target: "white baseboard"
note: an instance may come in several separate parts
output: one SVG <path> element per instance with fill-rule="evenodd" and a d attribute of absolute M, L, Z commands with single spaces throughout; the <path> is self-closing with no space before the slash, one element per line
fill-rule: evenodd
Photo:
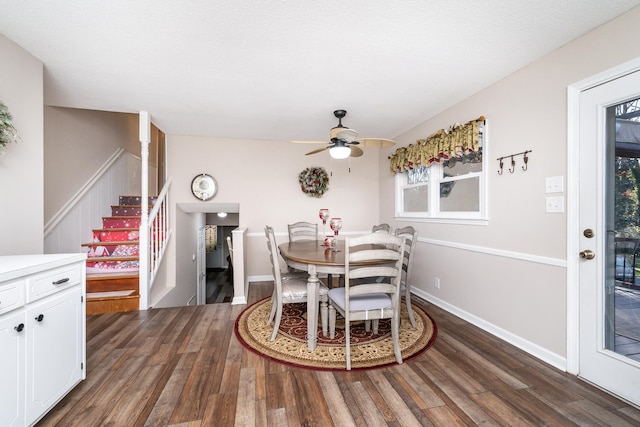
<path fill-rule="evenodd" d="M 567 362 L 566 358 L 558 354 L 552 352 L 534 343 L 528 341 L 516 335 L 480 318 L 419 289 L 412 289 L 412 293 L 425 300 L 453 314 L 495 336 L 507 342 L 566 373 Z"/>
<path fill-rule="evenodd" d="M 247 304 L 247 300 L 246 297 L 242 296 L 244 297 L 234 297 L 232 300 L 231 305 L 245 305 Z"/>

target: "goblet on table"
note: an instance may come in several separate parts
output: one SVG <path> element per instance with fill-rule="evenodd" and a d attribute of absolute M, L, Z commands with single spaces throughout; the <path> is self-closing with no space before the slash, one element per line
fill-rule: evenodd
<path fill-rule="evenodd" d="M 322 235 L 325 236 L 325 229 L 326 223 L 330 216 L 329 209 L 325 208 L 321 208 L 319 211 L 319 217 L 322 221 L 323 227 L 322 231 Z"/>
<path fill-rule="evenodd" d="M 342 222 L 341 218 L 331 218 L 330 223 L 330 228 L 334 231 L 335 237 L 335 241 L 337 242 L 339 231 L 342 227 Z M 332 250 L 337 251 L 335 248 Z"/>

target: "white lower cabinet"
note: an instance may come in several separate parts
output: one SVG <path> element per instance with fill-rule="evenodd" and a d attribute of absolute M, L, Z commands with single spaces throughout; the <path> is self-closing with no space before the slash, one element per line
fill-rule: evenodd
<path fill-rule="evenodd" d="M 25 312 L 18 312 L 0 316 L 0 364 L 3 368 L 0 390 L 0 426 L 16 426 L 25 424 L 25 407 L 23 398 L 26 383 L 25 376 Z"/>
<path fill-rule="evenodd" d="M 27 391 L 26 402 L 27 424 L 31 424 L 63 397 L 81 380 L 83 370 L 81 332 L 82 316 L 81 291 L 76 288 L 57 294 L 29 307 L 27 311 L 26 376 L 27 382 L 30 386 Z"/>
<path fill-rule="evenodd" d="M 85 277 L 84 256 L 67 254 L 13 257 L 0 257 L 0 363 L 3 369 L 0 391 L 0 426 L 31 426 L 39 420 L 78 383 L 85 378 Z M 2 299 L 3 293 L 8 298 Z M 33 262 L 28 263 L 25 257 Z"/>

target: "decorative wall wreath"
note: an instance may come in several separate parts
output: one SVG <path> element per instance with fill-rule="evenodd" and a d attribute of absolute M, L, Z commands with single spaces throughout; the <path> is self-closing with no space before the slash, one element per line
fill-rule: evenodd
<path fill-rule="evenodd" d="M 8 109 L 6 105 L 0 100 L 0 155 L 4 154 L 4 150 L 9 143 L 13 142 L 17 142 L 21 139 L 18 135 L 17 131 L 13 125 L 13 118 Z"/>
<path fill-rule="evenodd" d="M 320 198 L 328 190 L 329 180 L 329 176 L 323 167 L 309 167 L 300 172 L 298 179 L 302 192 L 312 197 Z"/>

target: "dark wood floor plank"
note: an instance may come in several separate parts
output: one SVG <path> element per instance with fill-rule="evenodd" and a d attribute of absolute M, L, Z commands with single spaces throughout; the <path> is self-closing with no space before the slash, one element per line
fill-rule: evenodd
<path fill-rule="evenodd" d="M 296 404 L 298 411 L 298 418 L 303 425 L 314 425 L 323 426 L 330 425 L 332 421 L 329 409 L 323 397 L 322 389 L 313 370 L 295 370 L 292 375 L 293 385 L 293 389 L 291 390 L 296 397 Z"/>
<path fill-rule="evenodd" d="M 145 423 L 146 426 L 155 426 L 168 425 L 172 415 L 176 407 L 185 384 L 197 356 L 195 353 L 176 354 L 174 356 L 174 367 L 171 371 L 164 387 L 148 417 Z"/>
<path fill-rule="evenodd" d="M 381 370 L 372 370 L 368 376 L 384 398 L 385 401 L 392 410 L 398 423 L 403 426 L 416 425 L 420 425 L 420 421 L 415 416 L 407 404 L 398 393 Z"/>
<path fill-rule="evenodd" d="M 354 381 L 346 381 L 346 379 L 351 377 L 351 373 L 348 375 L 334 373 L 334 377 L 337 385 L 340 390 L 340 394 L 344 400 L 345 404 L 349 410 L 351 416 L 351 420 L 359 427 L 366 427 L 367 425 L 364 417 L 353 395 L 350 390 L 350 384 Z M 373 390 L 377 391 L 373 385 L 371 386 Z"/>
<path fill-rule="evenodd" d="M 381 372 L 389 384 L 412 413 L 413 415 L 418 421 L 420 425 L 429 425 L 430 423 L 428 418 L 423 410 L 426 406 L 424 402 L 418 393 L 409 387 L 404 378 L 398 375 L 399 367 L 397 366 L 390 370 Z"/>
<path fill-rule="evenodd" d="M 250 426 L 257 425 L 256 412 L 256 383 L 255 379 L 256 375 L 256 371 L 254 367 L 245 367 L 247 368 L 242 368 L 240 374 L 235 417 L 235 424 L 241 426 Z"/>
<path fill-rule="evenodd" d="M 454 364 L 448 358 L 450 355 L 446 357 L 438 352 L 436 349 L 431 349 L 434 351 L 428 351 L 425 355 L 428 363 L 434 367 L 439 369 L 440 372 L 446 372 L 446 377 L 455 382 L 469 394 L 478 393 L 485 390 L 484 386 L 477 381 L 470 375 Z"/>
<path fill-rule="evenodd" d="M 351 426 L 464 425 L 468 426 L 521 425 L 640 425 L 639 410 L 573 376 L 563 372 L 443 310 L 416 299 L 416 304 L 422 305 L 437 323 L 439 336 L 432 348 L 415 358 L 402 364 L 376 370 L 323 372 L 296 368 L 260 357 L 242 346 L 234 334 L 235 319 L 247 306 L 226 303 L 89 316 L 87 320 L 87 380 L 79 384 L 37 426 L 94 426 L 103 425 L 200 427 L 245 425 L 276 426 L 322 425 Z M 248 299 L 250 304 L 271 295 L 272 283 L 251 284 Z"/>
<path fill-rule="evenodd" d="M 318 371 L 316 377 L 321 388 L 323 397 L 326 402 L 332 419 L 334 424 L 341 424 L 347 427 L 356 425 L 341 393 L 340 389 L 332 372 Z"/>
<path fill-rule="evenodd" d="M 204 349 L 197 352 L 195 360 L 187 377 L 181 392 L 178 402 L 170 420 L 171 423 L 187 422 L 202 419 L 204 412 L 206 403 L 210 394 L 212 384 L 209 377 L 214 373 L 213 367 L 215 363 L 212 352 L 208 349 Z M 183 353 L 188 355 L 188 352 Z"/>
<path fill-rule="evenodd" d="M 511 385 L 514 389 L 525 388 L 528 386 L 516 378 L 510 372 L 500 368 L 496 364 L 492 363 L 472 348 L 459 341 L 453 337 L 447 332 L 438 335 L 438 340 L 446 341 L 455 351 L 458 355 L 459 354 L 470 361 L 464 364 L 472 367 L 475 372 L 479 371 L 500 379 L 506 383 Z"/>
<path fill-rule="evenodd" d="M 525 414 L 522 413 L 511 405 L 511 401 L 502 400 L 491 391 L 486 391 L 479 393 L 471 394 L 470 398 L 480 405 L 492 418 L 500 422 L 501 425 L 508 426 L 536 426 L 537 424 L 531 419 L 527 418 Z"/>
<path fill-rule="evenodd" d="M 128 425 L 135 425 L 133 421 L 138 420 L 141 414 L 145 411 L 146 403 L 150 400 L 154 398 L 154 386 L 159 378 L 162 376 L 163 367 L 158 365 L 150 365 L 142 368 L 139 374 L 140 380 L 130 383 L 129 386 L 121 391 L 121 395 L 117 402 L 104 422 L 104 425 L 111 425 L 115 426 Z"/>
<path fill-rule="evenodd" d="M 429 363 L 422 362 L 416 365 L 416 372 L 422 379 L 451 410 L 467 425 L 482 425 L 486 426 L 499 425 L 496 421 L 469 397 L 464 390 L 448 379 L 444 373 L 440 373 Z"/>
<path fill-rule="evenodd" d="M 603 424 L 601 425 L 621 427 L 633 427 L 635 424 L 630 423 L 621 417 L 614 413 L 599 405 L 594 404 L 593 402 L 586 399 L 570 403 L 569 405 L 577 409 L 579 412 L 587 414 Z"/>
<path fill-rule="evenodd" d="M 203 426 L 231 427 L 235 426 L 236 405 L 238 398 L 237 393 L 229 393 L 227 394 L 218 394 L 210 395 L 208 401 L 202 423 Z"/>
<path fill-rule="evenodd" d="M 565 419 L 562 415 L 550 407 L 544 402 L 534 397 L 531 393 L 527 393 L 526 389 L 515 389 L 498 379 L 488 384 L 488 388 L 497 396 L 503 400 L 507 400 L 536 425 L 562 425 L 568 427 L 574 424 Z"/>
<path fill-rule="evenodd" d="M 111 413 L 114 407 L 118 402 L 120 398 L 126 398 L 126 394 L 123 393 L 132 382 L 143 380 L 138 376 L 144 365 L 146 358 L 140 357 L 135 358 L 126 358 L 126 362 L 106 376 L 104 381 L 99 385 L 97 390 L 88 401 L 82 402 L 82 406 L 78 412 L 68 421 L 73 425 L 103 425 L 105 420 Z"/>

